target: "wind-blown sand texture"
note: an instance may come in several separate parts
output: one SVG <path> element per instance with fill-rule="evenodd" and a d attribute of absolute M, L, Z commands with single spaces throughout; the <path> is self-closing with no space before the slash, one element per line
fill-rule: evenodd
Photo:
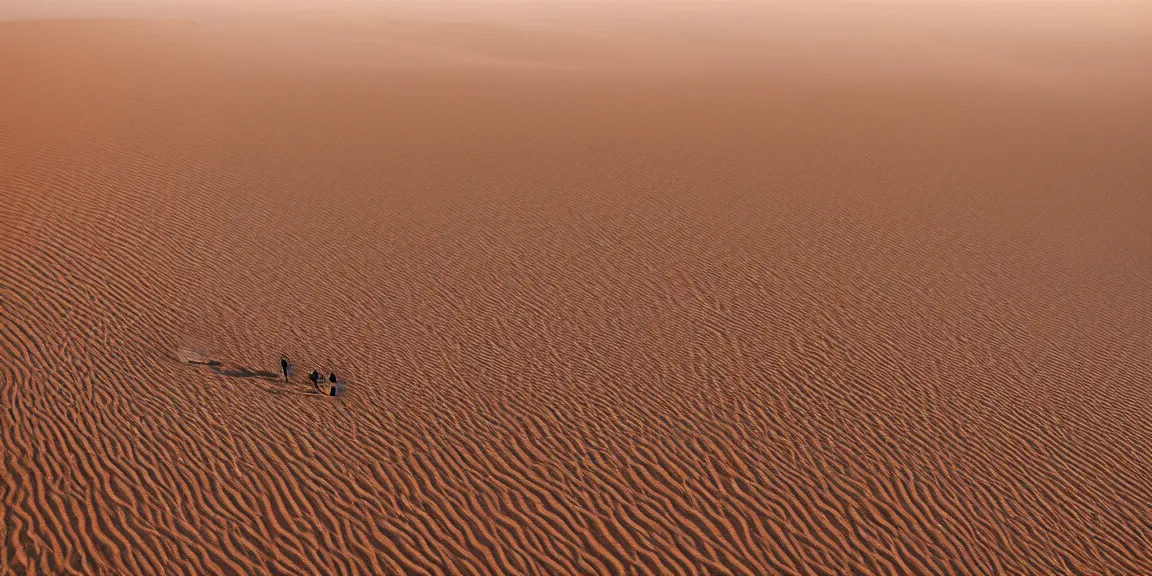
<path fill-rule="evenodd" d="M 0 574 L 1152 574 L 1152 118 L 1147 20 L 1133 7 L 842 5 L 833 8 L 705 8 L 548 18 L 504 23 L 371 16 L 0 22 Z M 343 397 L 310 396 L 303 375 L 315 367 L 347 378 Z M 276 379 L 281 352 L 297 363 L 290 386 Z"/>

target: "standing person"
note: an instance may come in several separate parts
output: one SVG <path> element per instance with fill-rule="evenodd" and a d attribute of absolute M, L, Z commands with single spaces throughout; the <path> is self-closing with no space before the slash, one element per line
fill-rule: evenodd
<path fill-rule="evenodd" d="M 284 377 L 285 382 L 288 383 L 288 374 L 289 364 L 286 358 L 282 357 L 280 360 L 280 364 Z"/>
<path fill-rule="evenodd" d="M 329 396 L 337 396 L 337 379 L 336 375 L 332 372 L 330 372 L 328 379 L 330 383 L 330 389 Z"/>
<path fill-rule="evenodd" d="M 321 392 L 318 386 L 318 382 L 320 379 L 320 375 L 317 370 L 313 370 L 309 375 L 309 379 L 312 383 L 314 387 L 315 393 L 321 393 Z"/>

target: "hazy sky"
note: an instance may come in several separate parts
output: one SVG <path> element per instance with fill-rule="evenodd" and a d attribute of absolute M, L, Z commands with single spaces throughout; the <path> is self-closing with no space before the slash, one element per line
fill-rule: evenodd
<path fill-rule="evenodd" d="M 355 8 L 386 12 L 423 12 L 436 15 L 465 17 L 490 13 L 566 11 L 632 11 L 636 10 L 673 12 L 723 9 L 738 6 L 746 8 L 792 5 L 942 5 L 1075 5 L 1080 7 L 1095 6 L 1109 13 L 1127 12 L 1152 14 L 1147 0 L 5 0 L 0 3 L 0 19 L 104 16 L 125 17 L 166 17 L 225 12 L 293 12 Z M 1152 22 L 1146 22 L 1143 26 L 1152 27 Z"/>
<path fill-rule="evenodd" d="M 0 0 L 0 20 L 107 17 L 207 19 L 245 17 L 246 22 L 261 24 L 272 16 L 304 16 L 303 23 L 320 22 L 320 15 L 357 14 L 356 22 L 383 19 L 538 25 L 548 34 L 594 31 L 593 44 L 604 39 L 622 39 L 632 46 L 658 47 L 667 60 L 679 63 L 791 60 L 803 63 L 838 62 L 846 66 L 896 66 L 914 70 L 945 67 L 954 70 L 980 70 L 980 74 L 1104 88 L 1103 80 L 1123 89 L 1152 83 L 1152 0 Z"/>

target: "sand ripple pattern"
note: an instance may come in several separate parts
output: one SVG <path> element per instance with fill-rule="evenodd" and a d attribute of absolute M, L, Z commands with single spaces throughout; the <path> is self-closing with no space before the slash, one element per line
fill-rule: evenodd
<path fill-rule="evenodd" d="M 157 38 L 180 38 L 184 24 L 0 24 L 0 92 L 0 574 L 1152 574 L 1152 236 L 1149 232 L 1152 130 L 1146 110 L 1020 95 L 858 86 L 853 94 L 734 81 L 724 85 L 500 68 L 417 68 L 385 75 L 251 68 Z M 267 376 L 283 351 L 301 367 L 331 368 L 349 379 L 343 398 L 319 398 Z"/>

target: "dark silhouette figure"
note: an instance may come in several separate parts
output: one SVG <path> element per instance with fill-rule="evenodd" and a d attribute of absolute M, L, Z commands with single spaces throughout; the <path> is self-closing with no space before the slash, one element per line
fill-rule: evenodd
<path fill-rule="evenodd" d="M 337 378 L 334 373 L 330 372 L 328 379 L 330 383 L 330 390 L 329 395 L 333 397 L 337 395 Z"/>
<path fill-rule="evenodd" d="M 337 385 L 333 384 L 330 389 L 329 396 L 333 397 L 337 396 L 338 390 L 338 389 Z"/>
<path fill-rule="evenodd" d="M 317 370 L 313 370 L 309 375 L 309 379 L 312 383 L 314 387 L 315 393 L 321 393 L 321 392 L 318 386 L 318 383 L 320 379 L 320 375 Z"/>
<path fill-rule="evenodd" d="M 280 364 L 284 377 L 285 382 L 288 383 L 288 372 L 289 364 L 286 358 L 280 358 Z"/>

